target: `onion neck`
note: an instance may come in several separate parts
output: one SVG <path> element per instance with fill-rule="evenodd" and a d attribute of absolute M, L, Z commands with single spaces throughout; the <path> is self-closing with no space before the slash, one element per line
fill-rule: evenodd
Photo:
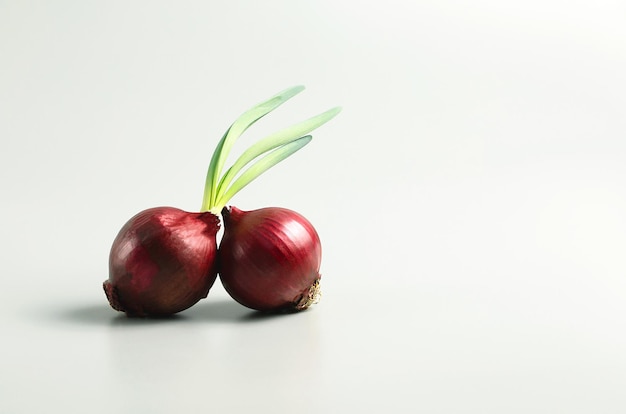
<path fill-rule="evenodd" d="M 207 186 L 205 188 L 202 204 L 200 211 L 203 212 L 209 212 L 219 217 L 222 210 L 225 206 L 225 203 L 216 204 L 211 202 L 211 190 L 210 183 L 207 182 Z"/>
<path fill-rule="evenodd" d="M 205 223 L 210 231 L 217 233 L 220 227 L 220 220 L 219 215 L 211 211 L 206 211 L 199 213 L 199 219 Z"/>
<path fill-rule="evenodd" d="M 221 211 L 221 215 L 225 226 L 230 225 L 234 225 L 238 223 L 243 217 L 247 212 L 241 210 L 234 206 L 224 206 Z"/>
<path fill-rule="evenodd" d="M 203 207 L 202 211 L 207 211 L 217 216 L 219 216 L 221 209 L 219 206 L 215 206 L 207 210 L 204 206 Z"/>

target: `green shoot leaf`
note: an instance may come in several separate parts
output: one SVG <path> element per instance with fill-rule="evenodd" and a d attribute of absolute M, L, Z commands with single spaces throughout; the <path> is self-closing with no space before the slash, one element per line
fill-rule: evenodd
<path fill-rule="evenodd" d="M 334 118 L 342 109 L 337 107 L 292 126 L 279 131 L 270 135 L 254 144 L 243 153 L 227 171 L 220 181 L 217 191 L 217 198 L 219 199 L 223 196 L 226 189 L 231 182 L 244 167 L 259 156 L 269 151 L 299 139 L 304 135 L 319 127 Z"/>
<path fill-rule="evenodd" d="M 252 181 L 269 169 L 278 163 L 291 155 L 303 147 L 311 141 L 312 137 L 308 135 L 292 141 L 272 151 L 260 159 L 239 176 L 226 192 L 222 195 L 214 206 L 214 211 L 220 211 L 232 197 Z"/>
<path fill-rule="evenodd" d="M 297 94 L 304 90 L 304 86 L 294 86 L 283 91 L 269 99 L 259 104 L 242 114 L 228 129 L 218 144 L 212 158 L 207 172 L 207 176 L 205 186 L 205 192 L 203 200 L 202 210 L 208 210 L 215 206 L 216 199 L 218 198 L 217 191 L 217 186 L 221 172 L 234 143 L 248 128 L 261 118 L 275 109 Z"/>

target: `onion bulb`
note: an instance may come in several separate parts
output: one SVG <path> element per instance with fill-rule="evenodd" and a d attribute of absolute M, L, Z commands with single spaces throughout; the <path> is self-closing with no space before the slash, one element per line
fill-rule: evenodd
<path fill-rule="evenodd" d="M 104 282 L 104 289 L 110 304 L 114 309 L 124 312 L 129 316 L 159 316 L 170 315 L 189 308 L 207 295 L 217 276 L 216 258 L 217 250 L 216 236 L 219 229 L 219 218 L 210 212 L 198 213 L 191 213 L 171 207 L 161 207 L 145 210 L 131 218 L 122 228 L 113 243 L 109 258 L 109 279 Z"/>
<path fill-rule="evenodd" d="M 318 234 L 309 221 L 296 212 L 283 208 L 272 207 L 249 211 L 243 211 L 231 206 L 222 211 L 224 223 L 224 236 L 220 244 L 218 255 L 220 279 L 226 291 L 239 303 L 250 308 L 263 311 L 276 311 L 281 310 L 292 311 L 305 309 L 318 300 L 321 257 L 321 244 Z"/>

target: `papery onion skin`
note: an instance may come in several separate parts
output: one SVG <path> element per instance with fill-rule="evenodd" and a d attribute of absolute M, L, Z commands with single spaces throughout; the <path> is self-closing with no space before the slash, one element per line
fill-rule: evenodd
<path fill-rule="evenodd" d="M 318 233 L 308 220 L 294 211 L 282 208 L 272 207 L 249 211 L 242 211 L 235 207 L 229 207 L 222 210 L 224 225 L 224 235 L 218 251 L 219 273 L 222 284 L 231 297 L 244 306 L 261 311 L 293 311 L 306 309 L 318 300 L 321 259 L 321 245 Z"/>
<path fill-rule="evenodd" d="M 110 304 L 114 309 L 124 312 L 131 317 L 156 316 L 168 316 L 189 308 L 207 295 L 217 276 L 217 247 L 216 236 L 219 229 L 219 218 L 211 212 L 192 213 L 171 207 L 157 207 L 140 212 L 129 220 L 122 228 L 113 243 L 109 258 L 109 279 L 104 282 L 103 286 Z"/>

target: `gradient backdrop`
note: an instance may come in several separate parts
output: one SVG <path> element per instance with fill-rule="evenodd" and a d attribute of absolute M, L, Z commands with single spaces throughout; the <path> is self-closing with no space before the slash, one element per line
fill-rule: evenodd
<path fill-rule="evenodd" d="M 495 0 L 280 1 L 0 1 L 0 173 L 2 233 L 0 376 L 0 413 L 207 413 L 338 413 L 342 412 L 437 413 L 626 413 L 626 76 L 626 6 L 623 1 Z M 263 318 L 231 301 L 217 282 L 208 298 L 171 321 L 129 320 L 109 308 L 102 290 L 111 242 L 126 220 L 142 209 L 165 204 L 192 211 L 200 208 L 205 174 L 213 148 L 229 124 L 243 111 L 284 88 L 303 83 L 308 90 L 251 128 L 235 151 L 273 131 L 340 104 L 344 112 L 314 133 L 314 142 L 238 194 L 231 202 L 244 210 L 276 205 L 297 210 L 317 226 L 323 245 L 323 301 L 305 314 Z"/>

